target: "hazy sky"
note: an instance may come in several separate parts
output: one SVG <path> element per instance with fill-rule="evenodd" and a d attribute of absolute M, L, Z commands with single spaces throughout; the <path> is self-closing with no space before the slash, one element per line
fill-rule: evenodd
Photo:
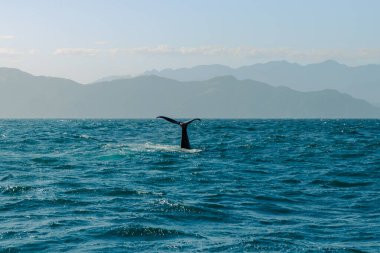
<path fill-rule="evenodd" d="M 355 65 L 371 63 L 380 63 L 380 35 L 379 31 L 380 17 L 380 1 L 375 0 L 206 0 L 44 0 L 0 0 L 0 67 L 15 67 L 36 75 L 47 75 L 64 77 L 87 83 L 108 75 L 138 74 L 146 70 L 155 69 L 187 67 L 202 64 L 225 64 L 233 67 L 274 60 L 285 60 L 302 63 L 310 63 L 330 59 L 334 59 L 346 64 Z"/>

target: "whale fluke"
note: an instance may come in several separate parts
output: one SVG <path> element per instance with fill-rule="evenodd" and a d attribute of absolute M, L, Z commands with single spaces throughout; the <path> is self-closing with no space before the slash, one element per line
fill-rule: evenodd
<path fill-rule="evenodd" d="M 187 130 L 187 126 L 194 121 L 198 120 L 199 122 L 200 120 L 201 119 L 197 118 L 184 122 L 180 122 L 175 120 L 168 117 L 163 116 L 159 116 L 156 118 L 161 118 L 170 122 L 181 126 L 182 130 L 181 144 L 181 148 L 187 149 L 191 149 L 190 143 L 188 137 Z"/>
<path fill-rule="evenodd" d="M 161 118 L 166 120 L 172 123 L 180 125 L 180 122 L 177 121 L 173 119 L 163 116 L 159 116 L 156 118 Z"/>
<path fill-rule="evenodd" d="M 194 118 L 196 119 L 193 119 L 182 124 L 188 124 L 192 123 L 192 122 L 197 120 L 200 121 L 202 121 L 198 118 Z"/>

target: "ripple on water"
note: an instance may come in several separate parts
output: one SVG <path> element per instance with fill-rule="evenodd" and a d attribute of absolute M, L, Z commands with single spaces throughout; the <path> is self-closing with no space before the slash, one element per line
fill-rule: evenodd
<path fill-rule="evenodd" d="M 106 232 L 102 232 L 97 236 L 104 239 L 108 239 L 116 237 L 121 238 L 133 239 L 140 240 L 155 240 L 168 239 L 176 237 L 197 237 L 197 235 L 190 234 L 179 230 L 174 229 L 170 229 L 159 227 L 140 226 L 128 225 L 130 226 L 108 227 L 101 229 Z"/>
<path fill-rule="evenodd" d="M 231 218 L 227 212 L 215 208 L 211 208 L 204 206 L 197 206 L 180 203 L 176 203 L 165 199 L 161 199 L 156 202 L 155 206 L 152 210 L 153 212 L 157 212 L 160 216 L 165 217 L 176 220 L 196 220 L 213 221 L 222 222 L 220 221 L 228 222 Z"/>
<path fill-rule="evenodd" d="M 46 165 L 56 164 L 60 163 L 60 159 L 57 157 L 41 156 L 43 157 L 39 157 L 33 158 L 31 160 L 36 163 Z"/>
<path fill-rule="evenodd" d="M 17 186 L 12 186 L 0 187 L 0 192 L 5 195 L 17 195 L 25 193 L 35 188 L 31 186 L 19 186 L 15 185 Z"/>
<path fill-rule="evenodd" d="M 330 187 L 337 188 L 348 188 L 361 187 L 370 186 L 375 183 L 373 182 L 368 181 L 366 182 L 350 182 L 338 180 L 327 181 L 318 179 L 311 181 L 311 184 L 323 186 L 321 187 L 327 187 L 332 188 Z"/>
<path fill-rule="evenodd" d="M 11 174 L 9 174 L 5 176 L 0 179 L 1 182 L 6 181 L 10 179 L 13 179 L 15 177 Z"/>

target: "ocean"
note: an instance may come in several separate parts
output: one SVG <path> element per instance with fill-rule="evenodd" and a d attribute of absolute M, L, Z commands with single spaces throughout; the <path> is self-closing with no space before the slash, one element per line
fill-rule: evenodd
<path fill-rule="evenodd" d="M 192 150 L 182 150 L 179 146 L 181 134 L 180 127 L 159 119 L 145 120 L 0 120 L 0 252 L 380 252 L 380 120 L 204 120 L 191 124 L 188 129 Z"/>

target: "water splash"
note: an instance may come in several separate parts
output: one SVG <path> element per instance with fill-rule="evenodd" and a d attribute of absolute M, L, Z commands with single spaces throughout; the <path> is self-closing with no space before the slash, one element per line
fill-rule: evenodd
<path fill-rule="evenodd" d="M 177 145 L 168 145 L 158 144 L 147 142 L 148 143 L 140 144 L 130 144 L 126 145 L 133 151 L 144 152 L 144 151 L 149 152 L 174 152 L 193 153 L 198 153 L 204 151 L 200 149 L 184 149 Z"/>

